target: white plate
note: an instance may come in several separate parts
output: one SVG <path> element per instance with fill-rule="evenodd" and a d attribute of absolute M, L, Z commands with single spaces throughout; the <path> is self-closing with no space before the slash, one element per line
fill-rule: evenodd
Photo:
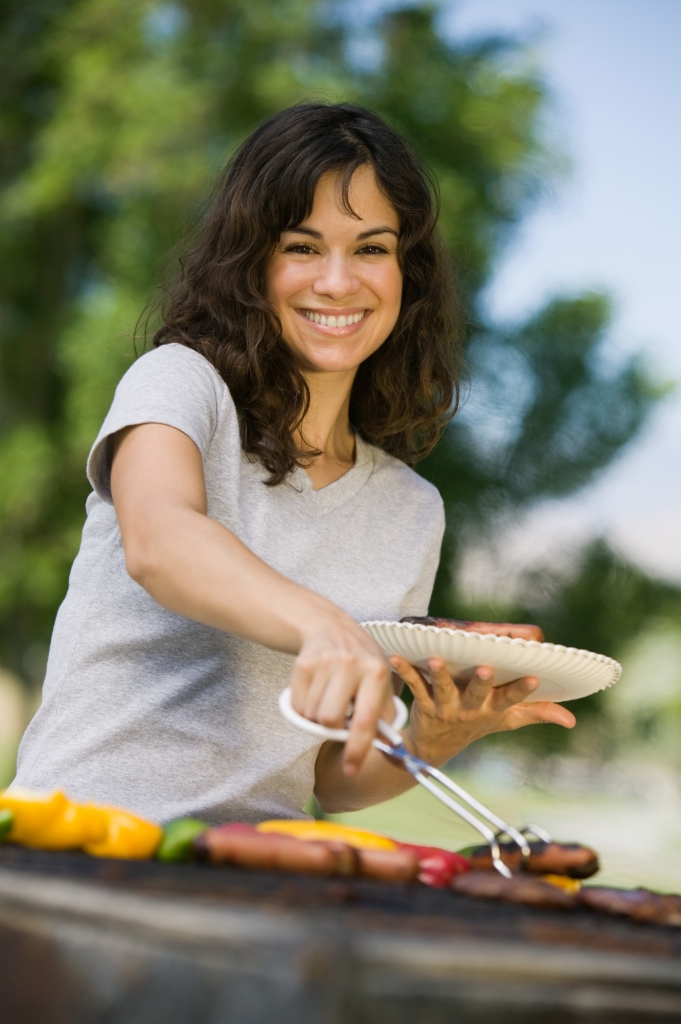
<path fill-rule="evenodd" d="M 427 659 L 434 657 L 443 658 L 451 675 L 457 675 L 478 665 L 489 665 L 495 670 L 495 685 L 501 685 L 528 674 L 538 677 L 541 685 L 525 700 L 529 702 L 546 701 L 559 702 L 581 698 L 613 685 L 619 679 L 622 670 L 620 664 L 608 657 L 587 651 L 558 645 L 418 624 L 383 621 L 372 621 L 361 624 L 378 643 L 386 656 L 398 654 L 420 669 L 427 671 Z"/>

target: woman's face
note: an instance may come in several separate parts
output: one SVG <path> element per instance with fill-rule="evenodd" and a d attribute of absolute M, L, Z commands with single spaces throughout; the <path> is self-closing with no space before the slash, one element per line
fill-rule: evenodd
<path fill-rule="evenodd" d="M 396 256 L 399 225 L 397 212 L 377 187 L 372 167 L 363 164 L 352 176 L 349 193 L 350 206 L 357 216 L 353 217 L 343 206 L 340 189 L 342 173 L 330 173 L 322 176 L 317 187 L 311 214 L 303 223 L 281 235 L 267 270 L 267 291 L 281 321 L 284 340 L 296 357 L 301 370 L 312 372 L 340 372 L 354 370 L 383 343 L 394 327 L 400 310 L 403 277 Z"/>

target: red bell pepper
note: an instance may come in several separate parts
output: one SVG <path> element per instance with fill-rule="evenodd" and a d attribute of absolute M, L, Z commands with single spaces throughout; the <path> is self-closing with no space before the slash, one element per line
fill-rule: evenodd
<path fill-rule="evenodd" d="M 456 875 L 464 873 L 470 870 L 470 861 L 466 858 L 457 853 L 435 847 L 404 843 L 399 843 L 401 848 L 409 849 L 417 855 L 419 862 L 419 868 L 418 879 L 421 883 L 434 888 L 444 888 L 448 887 L 452 878 Z"/>

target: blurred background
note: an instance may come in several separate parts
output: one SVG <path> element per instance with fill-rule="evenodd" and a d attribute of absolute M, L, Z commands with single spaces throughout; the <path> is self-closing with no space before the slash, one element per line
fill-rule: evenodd
<path fill-rule="evenodd" d="M 593 844 L 603 855 L 605 881 L 681 890 L 681 451 L 679 235 L 680 8 L 676 0 L 473 0 L 435 3 L 338 0 L 5 0 L 0 7 L 1 88 L 0 501 L 0 784 L 11 780 L 18 739 L 39 701 L 51 629 L 79 542 L 88 487 L 83 465 L 118 380 L 134 357 L 134 327 L 232 148 L 264 117 L 302 98 L 346 99 L 372 106 L 409 137 L 438 176 L 443 223 L 466 307 L 469 377 L 463 409 L 421 472 L 438 485 L 447 506 L 447 535 L 431 610 L 437 614 L 538 622 L 550 641 L 597 651 L 622 660 L 625 674 L 616 688 L 573 704 L 579 725 L 571 734 L 547 725 L 481 741 L 449 765 L 455 776 L 514 823 L 533 818 L 561 838 Z M 476 838 L 427 796 L 415 793 L 348 817 L 397 836 L 461 847 Z"/>

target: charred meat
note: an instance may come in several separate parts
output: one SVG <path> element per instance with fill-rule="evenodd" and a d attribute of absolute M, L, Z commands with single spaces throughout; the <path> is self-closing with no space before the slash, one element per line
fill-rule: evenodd
<path fill-rule="evenodd" d="M 529 861 L 523 867 L 521 851 L 516 843 L 499 843 L 502 861 L 513 870 L 522 870 L 535 874 L 556 874 L 581 879 L 591 877 L 599 870 L 598 856 L 593 850 L 580 844 L 531 842 Z M 483 845 L 466 851 L 472 871 L 489 871 L 493 866 L 491 852 L 489 846 Z"/>
<path fill-rule="evenodd" d="M 406 623 L 473 632 L 485 635 L 490 634 L 532 641 L 543 642 L 544 638 L 543 632 L 538 626 L 529 624 L 500 623 L 429 617 L 404 617 L 399 621 Z"/>

